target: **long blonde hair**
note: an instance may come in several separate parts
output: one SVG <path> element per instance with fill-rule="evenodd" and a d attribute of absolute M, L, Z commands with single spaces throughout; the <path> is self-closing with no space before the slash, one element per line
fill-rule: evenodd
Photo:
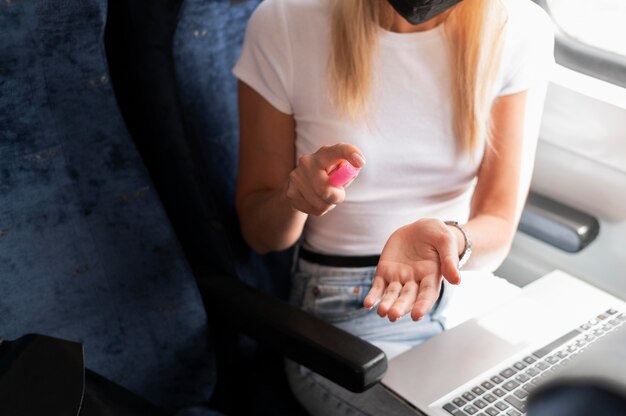
<path fill-rule="evenodd" d="M 506 22 L 506 13 L 500 0 L 464 0 L 453 7 L 445 18 L 445 29 L 451 48 L 453 60 L 453 99 L 454 129 L 459 141 L 459 147 L 465 153 L 471 154 L 484 141 L 489 139 L 490 125 L 491 90 L 499 69 L 502 47 L 502 31 Z M 339 112 L 353 120 L 367 116 L 374 72 L 373 55 L 377 50 L 380 27 L 388 18 L 383 11 L 380 0 L 334 0 L 331 24 L 331 47 L 328 71 L 330 95 Z"/>

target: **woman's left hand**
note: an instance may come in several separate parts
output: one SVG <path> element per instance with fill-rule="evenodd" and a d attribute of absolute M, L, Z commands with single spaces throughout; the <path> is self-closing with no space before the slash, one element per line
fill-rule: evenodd
<path fill-rule="evenodd" d="M 458 247 L 457 237 L 451 229 L 440 220 L 430 219 L 423 219 L 403 227 L 394 232 L 388 240 L 381 255 L 371 289 L 363 302 L 365 307 L 372 308 L 379 302 L 378 313 L 381 317 L 387 316 L 392 323 L 410 311 L 413 320 L 418 320 L 428 313 L 436 301 L 440 292 L 442 277 L 452 284 L 460 283 Z"/>

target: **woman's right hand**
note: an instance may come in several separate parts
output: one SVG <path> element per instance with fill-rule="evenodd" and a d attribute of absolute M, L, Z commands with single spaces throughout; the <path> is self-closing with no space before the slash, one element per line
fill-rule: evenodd
<path fill-rule="evenodd" d="M 361 169 L 365 164 L 365 159 L 361 151 L 356 147 L 349 144 L 341 143 L 330 146 L 323 146 L 313 154 L 300 157 L 297 166 L 290 174 L 283 193 L 293 209 L 310 215 L 321 216 L 331 210 L 345 199 L 345 188 L 350 184 L 338 187 L 329 185 L 329 174 L 341 164 L 344 160 L 350 163 L 355 167 Z"/>

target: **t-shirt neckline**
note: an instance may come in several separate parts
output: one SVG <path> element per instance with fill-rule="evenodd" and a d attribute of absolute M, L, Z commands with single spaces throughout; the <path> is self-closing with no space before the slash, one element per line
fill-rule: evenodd
<path fill-rule="evenodd" d="M 415 45 L 415 43 L 440 38 L 444 29 L 444 22 L 435 27 L 424 31 L 404 33 L 393 32 L 380 27 L 380 42 L 391 45 Z"/>

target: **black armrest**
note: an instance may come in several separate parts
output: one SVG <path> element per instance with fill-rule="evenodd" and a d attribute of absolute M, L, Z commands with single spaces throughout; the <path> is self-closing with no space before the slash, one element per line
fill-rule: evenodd
<path fill-rule="evenodd" d="M 270 295 L 264 293 L 227 275 L 217 274 L 199 279 L 199 287 L 209 312 L 213 310 L 243 333 L 276 349 L 286 356 L 342 386 L 354 392 L 362 392 L 381 380 L 387 369 L 387 360 L 382 350 L 357 337 L 320 320 Z"/>
<path fill-rule="evenodd" d="M 523 212 L 518 230 L 567 252 L 574 253 L 581 251 L 597 237 L 600 228 L 598 220 L 592 216 L 544 196 L 531 192 Z"/>

